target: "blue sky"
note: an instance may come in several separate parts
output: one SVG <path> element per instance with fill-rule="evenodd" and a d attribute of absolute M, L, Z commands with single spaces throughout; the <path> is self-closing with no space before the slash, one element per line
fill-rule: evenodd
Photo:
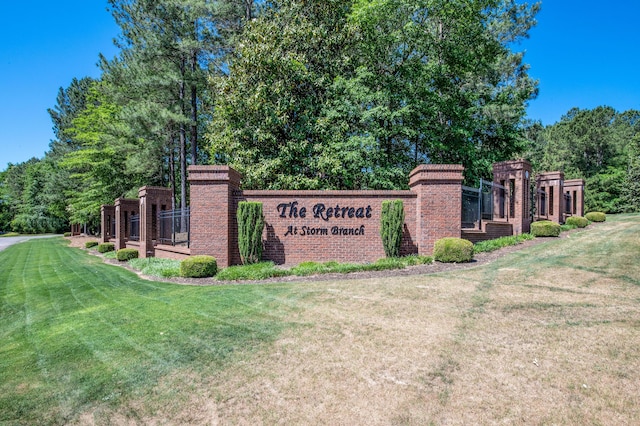
<path fill-rule="evenodd" d="M 68 87 L 73 77 L 99 77 L 100 71 L 96 65 L 100 53 L 112 58 L 117 52 L 111 40 L 118 35 L 118 29 L 107 9 L 107 2 L 102 0 L 65 0 L 57 2 L 34 0 L 30 2 L 4 2 L 0 16 L 0 101 L 0 170 L 5 170 L 8 163 L 20 163 L 34 156 L 42 159 L 53 137 L 52 124 L 46 109 L 54 107 L 59 87 Z M 555 123 L 572 107 L 588 109 L 607 104 L 620 111 L 640 108 L 640 31 L 636 30 L 640 11 L 640 1 L 544 0 L 537 25 L 530 33 L 531 37 L 515 48 L 526 51 L 525 61 L 531 65 L 530 75 L 539 80 L 540 95 L 529 105 L 528 118 L 540 120 L 546 125 Z"/>

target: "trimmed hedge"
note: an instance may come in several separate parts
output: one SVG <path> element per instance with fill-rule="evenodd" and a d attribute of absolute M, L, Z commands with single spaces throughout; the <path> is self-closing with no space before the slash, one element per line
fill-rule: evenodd
<path fill-rule="evenodd" d="M 473 259 L 474 247 L 470 241 L 459 238 L 452 237 L 448 237 L 437 240 L 435 243 L 433 254 L 434 259 L 441 262 L 456 263 L 468 262 Z"/>
<path fill-rule="evenodd" d="M 539 221 L 531 223 L 531 234 L 537 237 L 558 237 L 561 232 L 561 226 L 555 222 L 549 221 Z"/>
<path fill-rule="evenodd" d="M 102 243 L 97 246 L 97 251 L 101 253 L 105 253 L 113 251 L 115 251 L 115 247 L 114 243 Z"/>
<path fill-rule="evenodd" d="M 403 203 L 400 199 L 393 201 L 383 201 L 382 205 L 381 216 L 380 233 L 382 240 L 384 250 L 387 257 L 399 257 L 402 240 L 404 220 L 405 216 Z"/>
<path fill-rule="evenodd" d="M 605 222 L 606 220 L 606 214 L 602 212 L 590 212 L 585 215 L 586 219 L 592 222 Z"/>
<path fill-rule="evenodd" d="M 85 248 L 92 248 L 98 246 L 98 241 L 86 241 L 85 244 Z"/>
<path fill-rule="evenodd" d="M 66 237 L 71 237 L 71 232 L 64 232 L 63 236 Z"/>
<path fill-rule="evenodd" d="M 122 261 L 129 261 L 129 260 L 138 258 L 139 254 L 138 250 L 136 249 L 128 248 L 124 248 L 117 251 L 116 256 L 117 260 Z"/>
<path fill-rule="evenodd" d="M 260 262 L 262 257 L 262 237 L 264 226 L 263 208 L 261 202 L 244 202 L 239 202 L 237 212 L 238 234 L 238 243 L 241 260 L 243 264 L 250 264 Z"/>
<path fill-rule="evenodd" d="M 574 226 L 578 228 L 584 228 L 589 224 L 589 220 L 583 217 L 579 216 L 571 216 L 566 219 L 565 224 Z"/>
<path fill-rule="evenodd" d="M 214 257 L 205 255 L 199 255 L 195 256 L 192 256 L 180 262 L 180 274 L 182 277 L 193 278 L 199 278 L 212 277 L 216 275 L 218 269 L 216 260 Z"/>

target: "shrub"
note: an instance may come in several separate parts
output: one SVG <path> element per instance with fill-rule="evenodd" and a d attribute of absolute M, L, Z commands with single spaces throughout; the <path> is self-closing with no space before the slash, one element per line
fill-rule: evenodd
<path fill-rule="evenodd" d="M 463 262 L 468 262 L 473 259 L 474 245 L 469 241 L 460 238 L 448 237 L 436 241 L 433 254 L 434 259 L 441 262 L 454 262 L 458 263 Z"/>
<path fill-rule="evenodd" d="M 122 261 L 128 261 L 132 259 L 138 258 L 139 254 L 138 250 L 129 248 L 125 248 L 117 251 L 116 256 L 117 260 Z"/>
<path fill-rule="evenodd" d="M 566 219 L 565 224 L 574 226 L 578 228 L 583 228 L 587 226 L 589 222 L 586 218 L 579 216 L 571 216 Z"/>
<path fill-rule="evenodd" d="M 258 202 L 240 202 L 237 211 L 238 233 L 238 243 L 242 264 L 248 264 L 260 262 L 262 255 L 262 236 L 264 225 L 264 221 L 262 203 Z"/>
<path fill-rule="evenodd" d="M 217 262 L 214 257 L 205 255 L 198 255 L 196 256 L 192 256 L 180 262 L 180 274 L 182 277 L 193 278 L 213 277 L 217 272 Z"/>
<path fill-rule="evenodd" d="M 560 235 L 561 229 L 560 225 L 551 221 L 538 221 L 531 224 L 531 234 L 537 237 L 556 237 Z"/>
<path fill-rule="evenodd" d="M 99 243 L 96 241 L 86 241 L 85 244 L 85 248 L 92 248 L 98 246 Z"/>
<path fill-rule="evenodd" d="M 71 237 L 71 232 L 64 232 L 63 236 L 66 237 Z"/>
<path fill-rule="evenodd" d="M 404 212 L 403 203 L 400 199 L 393 201 L 384 201 L 382 204 L 381 218 L 380 233 L 385 254 L 388 258 L 394 257 L 398 257 L 400 253 L 403 231 L 404 220 L 405 216 Z"/>
<path fill-rule="evenodd" d="M 606 214 L 602 212 L 590 212 L 585 215 L 586 219 L 592 222 L 605 222 L 606 220 Z"/>
<path fill-rule="evenodd" d="M 102 243 L 97 246 L 97 251 L 101 253 L 105 253 L 110 252 L 115 250 L 115 246 L 114 243 Z"/>

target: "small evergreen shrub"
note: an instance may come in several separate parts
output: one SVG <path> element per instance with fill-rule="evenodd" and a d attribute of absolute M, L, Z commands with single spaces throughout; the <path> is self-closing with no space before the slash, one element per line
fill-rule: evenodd
<path fill-rule="evenodd" d="M 578 228 L 583 228 L 587 226 L 589 222 L 586 218 L 579 216 L 569 216 L 565 222 L 567 225 L 571 225 L 574 226 Z"/>
<path fill-rule="evenodd" d="M 238 233 L 238 243 L 242 264 L 250 264 L 260 262 L 262 255 L 262 235 L 264 227 L 263 207 L 261 202 L 239 202 L 237 211 Z"/>
<path fill-rule="evenodd" d="M 549 221 L 539 221 L 531 223 L 531 234 L 537 237 L 559 237 L 561 230 L 561 226 L 555 222 Z"/>
<path fill-rule="evenodd" d="M 132 259 L 138 258 L 139 254 L 138 250 L 136 249 L 129 248 L 125 248 L 117 251 L 116 256 L 117 260 L 120 261 L 128 261 Z"/>
<path fill-rule="evenodd" d="M 71 237 L 71 232 L 64 232 L 63 236 L 66 237 Z"/>
<path fill-rule="evenodd" d="M 433 256 L 435 260 L 442 262 L 454 263 L 468 262 L 473 259 L 474 247 L 470 241 L 459 238 L 449 237 L 437 240 L 434 247 Z"/>
<path fill-rule="evenodd" d="M 180 274 L 182 277 L 193 278 L 202 278 L 215 276 L 217 272 L 217 262 L 214 257 L 205 255 L 199 255 L 195 256 L 192 256 L 180 262 Z"/>
<path fill-rule="evenodd" d="M 114 243 L 102 243 L 97 245 L 97 251 L 101 253 L 105 253 L 110 252 L 115 250 L 115 246 Z"/>
<path fill-rule="evenodd" d="M 586 219 L 592 222 L 605 222 L 606 220 L 606 214 L 602 212 L 590 212 L 585 215 Z"/>
<path fill-rule="evenodd" d="M 382 204 L 381 218 L 380 233 L 385 254 L 388 258 L 399 257 L 402 240 L 404 220 L 405 218 L 403 203 L 400 199 L 393 201 L 384 201 Z"/>
<path fill-rule="evenodd" d="M 98 246 L 99 243 L 96 241 L 86 241 L 85 244 L 85 248 L 90 249 L 88 248 L 92 248 Z"/>

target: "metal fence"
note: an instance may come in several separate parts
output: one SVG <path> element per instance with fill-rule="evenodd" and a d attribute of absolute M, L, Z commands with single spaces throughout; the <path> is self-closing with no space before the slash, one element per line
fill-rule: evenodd
<path fill-rule="evenodd" d="M 497 216 L 501 218 L 505 218 L 505 211 L 506 189 L 504 186 L 488 181 L 481 179 L 479 187 L 475 188 L 466 186 L 462 186 L 462 229 L 480 229 L 482 220 L 492 221 Z M 498 208 L 497 212 L 494 210 Z"/>
<path fill-rule="evenodd" d="M 161 244 L 176 246 L 177 245 L 185 245 L 189 248 L 190 240 L 190 208 L 183 208 L 185 209 L 180 209 L 164 211 L 159 212 L 158 217 L 158 242 Z"/>
<path fill-rule="evenodd" d="M 538 193 L 538 199 L 536 204 L 537 208 L 537 216 L 542 217 L 546 217 L 547 215 L 547 193 L 540 189 L 536 192 Z"/>
<path fill-rule="evenodd" d="M 568 192 L 564 194 L 565 206 L 565 213 L 570 215 L 574 213 L 573 206 L 572 196 Z"/>
<path fill-rule="evenodd" d="M 140 239 L 140 215 L 131 215 L 130 218 L 130 225 L 129 240 L 132 241 L 139 241 Z"/>

